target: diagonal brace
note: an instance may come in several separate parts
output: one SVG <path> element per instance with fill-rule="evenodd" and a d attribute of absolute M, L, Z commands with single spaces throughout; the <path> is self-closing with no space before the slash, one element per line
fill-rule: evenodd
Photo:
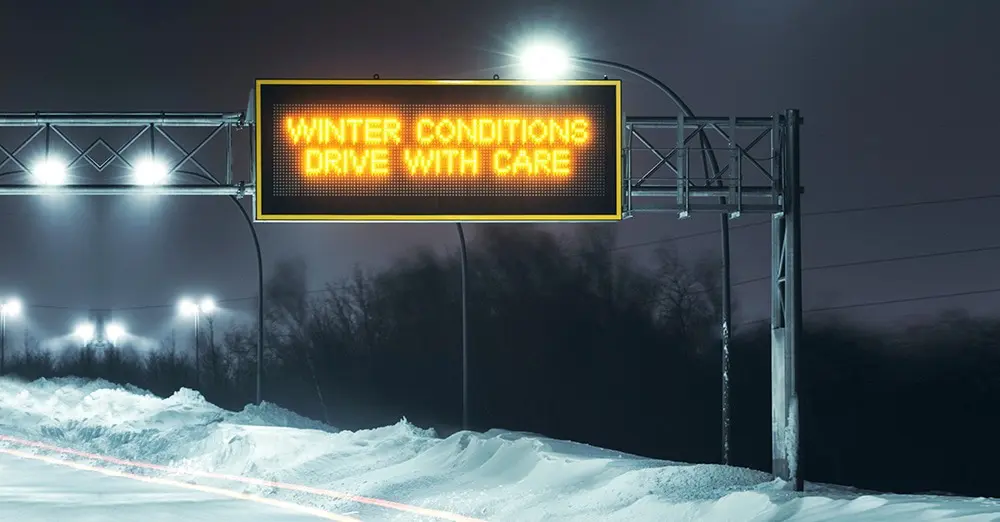
<path fill-rule="evenodd" d="M 749 154 L 748 149 L 752 149 L 754 145 L 770 133 L 770 129 L 765 130 L 754 140 L 750 146 L 745 148 L 741 146 L 734 140 L 726 132 L 716 125 L 712 124 L 711 127 L 715 129 L 725 140 L 732 141 L 734 145 L 744 157 L 746 157 L 759 171 L 771 180 L 774 179 L 771 173 L 766 169 L 753 157 Z"/>
<path fill-rule="evenodd" d="M 651 152 L 660 160 L 644 174 L 634 185 L 636 187 L 640 186 L 653 174 L 665 165 L 676 175 L 679 171 L 670 161 L 678 152 L 679 149 L 675 148 L 671 149 L 666 155 L 661 154 L 658 150 L 633 127 L 632 132 L 633 136 L 637 139 Z M 704 126 L 700 126 L 687 136 L 683 142 L 685 145 L 693 139 Z"/>
<path fill-rule="evenodd" d="M 99 137 L 89 146 L 85 149 L 81 149 L 76 145 L 74 141 L 67 136 L 55 126 L 50 126 L 51 130 L 58 136 L 77 153 L 77 157 L 69 163 L 68 168 L 73 166 L 82 159 L 87 161 L 96 171 L 101 172 L 116 159 L 120 160 L 128 168 L 132 168 L 132 164 L 121 155 L 147 131 L 145 127 L 141 128 L 128 140 L 121 147 L 116 149 L 109 144 L 104 139 Z M 88 155 L 94 149 L 99 145 L 102 145 L 113 155 L 103 162 L 99 163 Z"/>
<path fill-rule="evenodd" d="M 27 168 L 15 157 L 39 135 L 44 131 L 44 127 L 40 126 L 17 147 L 12 152 L 8 152 L 5 148 L 0 145 L 0 151 L 6 156 L 0 163 L 0 170 L 9 162 L 14 162 L 23 171 L 28 172 Z"/>
<path fill-rule="evenodd" d="M 205 167 L 194 156 L 224 128 L 228 125 L 223 123 L 214 128 L 212 132 L 199 143 L 192 151 L 188 152 L 183 145 L 178 142 L 162 128 L 158 126 L 154 128 L 174 147 L 185 156 L 170 169 L 169 173 L 173 173 L 183 166 L 185 162 L 190 161 L 201 173 L 210 178 L 215 184 L 220 184 L 219 180 Z"/>

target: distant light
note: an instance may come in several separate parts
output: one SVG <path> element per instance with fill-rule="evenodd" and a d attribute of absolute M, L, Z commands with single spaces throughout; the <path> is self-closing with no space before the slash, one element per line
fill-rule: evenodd
<path fill-rule="evenodd" d="M 136 184 L 143 185 L 159 185 L 164 183 L 167 179 L 169 170 L 164 163 L 155 159 L 150 158 L 139 161 L 134 167 L 133 174 Z"/>
<path fill-rule="evenodd" d="M 216 301 L 212 298 L 207 296 L 198 301 L 195 301 L 189 298 L 184 298 L 179 301 L 178 306 L 179 314 L 185 317 L 194 317 L 202 315 L 208 315 L 214 313 L 217 309 Z"/>
<path fill-rule="evenodd" d="M 209 297 L 204 297 L 199 306 L 201 312 L 205 314 L 212 314 L 216 309 L 216 304 L 214 300 Z"/>
<path fill-rule="evenodd" d="M 67 175 L 67 168 L 65 163 L 55 158 L 49 157 L 42 160 L 31 169 L 31 173 L 37 183 L 44 185 L 60 185 L 65 184 Z"/>
<path fill-rule="evenodd" d="M 572 59 L 563 47 L 553 42 L 535 42 L 524 47 L 517 57 L 521 73 L 526 79 L 539 80 L 551 80 L 563 78 L 571 68 Z"/>
<path fill-rule="evenodd" d="M 185 298 L 180 301 L 178 307 L 179 313 L 183 316 L 188 317 L 192 317 L 198 315 L 199 311 L 199 307 L 197 303 L 190 299 Z"/>
<path fill-rule="evenodd" d="M 10 299 L 0 305 L 0 314 L 6 317 L 16 317 L 20 315 L 22 311 L 22 306 L 21 302 L 17 299 Z"/>
<path fill-rule="evenodd" d="M 85 322 L 77 324 L 73 332 L 73 336 L 83 343 L 88 343 L 94 340 L 95 334 L 96 333 L 94 324 L 90 322 Z"/>
<path fill-rule="evenodd" d="M 126 331 L 123 325 L 119 323 L 115 322 L 108 324 L 105 328 L 105 338 L 113 344 L 126 335 Z"/>

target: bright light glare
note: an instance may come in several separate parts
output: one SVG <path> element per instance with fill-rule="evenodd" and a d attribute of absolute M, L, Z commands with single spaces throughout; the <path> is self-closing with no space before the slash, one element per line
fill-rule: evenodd
<path fill-rule="evenodd" d="M 194 317 L 204 314 L 208 315 L 214 313 L 217 309 L 216 302 L 210 297 L 205 297 L 197 302 L 188 298 L 181 299 L 178 305 L 180 315 L 187 317 Z"/>
<path fill-rule="evenodd" d="M 187 317 L 191 317 L 196 316 L 199 312 L 199 307 L 197 303 L 190 299 L 182 299 L 179 303 L 178 308 L 181 315 Z"/>
<path fill-rule="evenodd" d="M 20 315 L 22 311 L 22 305 L 20 301 L 16 299 L 10 299 L 0 305 L 0 314 L 6 317 L 16 317 Z"/>
<path fill-rule="evenodd" d="M 158 185 L 164 183 L 168 176 L 168 169 L 164 163 L 153 159 L 145 159 L 135 164 L 133 175 L 137 184 L 144 185 Z"/>
<path fill-rule="evenodd" d="M 549 42 L 537 42 L 526 46 L 518 56 L 520 69 L 525 78 L 535 80 L 552 80 L 565 77 L 567 72 L 571 69 L 571 58 L 562 46 Z"/>
<path fill-rule="evenodd" d="M 216 304 L 214 300 L 209 297 L 205 297 L 201 302 L 199 306 L 201 312 L 205 314 L 212 314 L 216 309 Z"/>
<path fill-rule="evenodd" d="M 119 340 L 126 335 L 126 331 L 123 325 L 119 323 L 109 323 L 105 328 L 105 337 L 110 343 L 115 343 Z"/>
<path fill-rule="evenodd" d="M 61 185 L 65 183 L 67 175 L 67 169 L 65 163 L 55 158 L 48 157 L 37 164 L 31 169 L 31 173 L 35 179 L 37 183 L 45 185 Z"/>
<path fill-rule="evenodd" d="M 89 322 L 78 323 L 73 332 L 73 336 L 83 343 L 88 343 L 94 339 L 96 333 L 94 323 Z"/>

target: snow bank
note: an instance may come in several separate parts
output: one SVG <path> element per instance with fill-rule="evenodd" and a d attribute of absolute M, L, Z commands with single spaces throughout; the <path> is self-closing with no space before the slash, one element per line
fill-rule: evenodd
<path fill-rule="evenodd" d="M 811 486 L 808 495 L 795 494 L 763 472 L 713 465 L 689 465 L 647 459 L 584 445 L 499 430 L 484 433 L 460 432 L 442 439 L 403 420 L 394 425 L 370 430 L 343 431 L 299 416 L 270 404 L 248 407 L 239 412 L 228 412 L 206 402 L 197 392 L 185 389 L 164 400 L 144 391 L 99 381 L 59 379 L 25 383 L 0 379 L 0 434 L 42 441 L 79 450 L 184 469 L 236 475 L 323 488 L 458 513 L 490 521 L 645 521 L 780 520 L 799 521 L 840 520 L 892 522 L 898 520 L 1000 520 L 1000 504 L 993 500 L 927 496 L 863 495 L 845 489 Z M 350 510 L 356 506 L 353 501 L 229 482 L 228 487 L 330 509 Z M 412 514 L 388 511 L 383 520 L 415 520 Z"/>

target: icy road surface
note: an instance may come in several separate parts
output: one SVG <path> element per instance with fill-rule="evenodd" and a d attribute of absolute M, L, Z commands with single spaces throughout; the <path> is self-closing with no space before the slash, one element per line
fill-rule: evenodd
<path fill-rule="evenodd" d="M 152 483 L 140 480 L 144 477 L 127 478 L 112 470 L 86 469 L 71 460 L 58 464 L 41 460 L 36 456 L 24 458 L 0 451 L 0 520 L 23 522 L 71 521 L 76 522 L 105 522 L 109 520 L 131 520 L 147 522 L 250 521 L 283 522 L 314 522 L 318 520 L 352 521 L 353 517 L 309 513 L 295 505 L 275 505 L 257 501 L 252 497 L 239 498 L 222 490 L 216 491 L 195 490 L 186 484 L 154 478 Z"/>
<path fill-rule="evenodd" d="M 1000 502 L 994 499 L 880 494 L 810 483 L 805 494 L 796 493 L 763 472 L 726 466 L 667 462 L 530 434 L 493 430 L 485 433 L 461 432 L 445 438 L 406 422 L 369 430 L 347 431 L 316 423 L 268 403 L 235 412 L 220 409 L 186 388 L 167 398 L 101 381 L 62 379 L 29 382 L 0 379 L 0 452 L 22 452 L 32 456 L 84 462 L 110 470 L 224 489 L 234 494 L 252 495 L 370 522 L 396 521 L 499 522 L 821 522 L 904 522 L 950 520 L 966 522 L 1000 522 Z M 20 462 L 0 454 L 0 521 L 101 520 L 158 520 L 277 521 L 310 519 L 278 506 L 164 485 L 61 469 L 39 461 Z M 121 516 L 114 510 L 134 507 L 136 497 L 149 499 L 143 512 Z M 73 517 L 51 511 L 72 505 Z M 119 492 L 118 485 L 144 497 Z M 12 511 L 33 508 L 42 513 Z"/>

